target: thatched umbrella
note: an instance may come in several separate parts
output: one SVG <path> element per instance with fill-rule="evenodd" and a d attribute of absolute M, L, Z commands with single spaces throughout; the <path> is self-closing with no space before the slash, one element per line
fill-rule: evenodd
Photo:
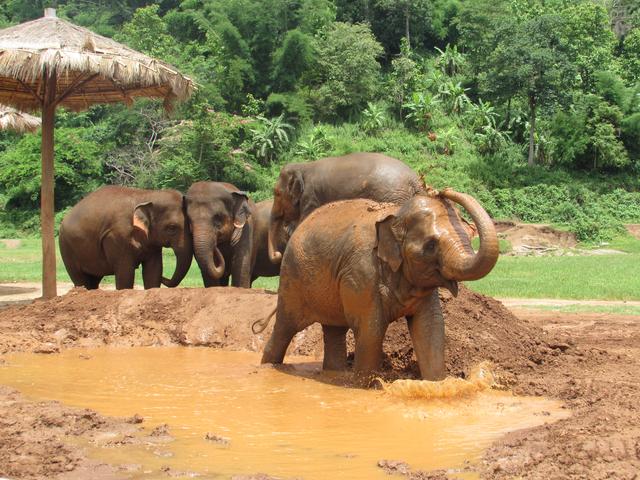
<path fill-rule="evenodd" d="M 48 298 L 56 295 L 54 222 L 53 169 L 54 139 L 53 135 L 55 110 L 59 106 L 75 111 L 84 110 L 93 104 L 119 102 L 131 103 L 135 97 L 155 97 L 164 99 L 166 108 L 170 108 L 173 101 L 187 99 L 194 87 L 193 82 L 169 65 L 144 55 L 114 41 L 57 18 L 54 9 L 46 9 L 44 18 L 0 30 L 0 102 L 28 111 L 42 110 L 42 152 L 41 219 L 43 254 L 43 297 Z"/>
<path fill-rule="evenodd" d="M 41 120 L 38 118 L 28 114 L 6 106 L 0 105 L 0 130 L 12 130 L 21 133 L 33 132 L 40 128 Z"/>

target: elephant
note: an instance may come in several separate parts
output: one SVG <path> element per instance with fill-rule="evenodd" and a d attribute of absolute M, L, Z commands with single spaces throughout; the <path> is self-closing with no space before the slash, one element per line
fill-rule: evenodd
<path fill-rule="evenodd" d="M 291 231 L 314 210 L 323 205 L 334 201 L 358 198 L 364 198 L 382 202 L 402 203 L 423 190 L 425 185 L 415 172 L 401 161 L 378 153 L 353 153 L 344 156 L 324 158 L 313 162 L 289 164 L 282 168 L 274 189 L 274 201 L 271 213 L 269 236 L 269 257 L 273 263 L 279 263 L 283 255 L 275 244 L 277 239 L 282 237 L 283 225 L 288 222 Z"/>
<path fill-rule="evenodd" d="M 352 328 L 355 339 L 354 372 L 365 383 L 381 364 L 383 339 L 389 323 L 406 316 L 421 375 L 424 379 L 435 380 L 444 378 L 444 321 L 437 291 L 438 286 L 449 289 L 453 295 L 457 295 L 459 281 L 479 279 L 488 274 L 496 263 L 499 252 L 497 236 L 491 218 L 473 197 L 447 189 L 441 192 L 428 189 L 400 205 L 357 199 L 334 202 L 319 208 L 306 218 L 293 234 L 283 255 L 274 329 L 263 353 L 262 363 L 281 364 L 288 346 L 295 334 L 315 322 L 322 324 L 325 349 L 323 367 L 330 370 L 343 370 L 346 366 L 346 331 Z M 477 253 L 473 251 L 465 224 L 455 207 L 456 203 L 462 206 L 470 215 L 478 230 L 480 243 Z M 261 329 L 265 327 L 272 315 L 256 323 Z"/>
<path fill-rule="evenodd" d="M 75 286 L 83 286 L 88 289 L 97 289 L 103 276 L 115 274 L 116 289 L 133 289 L 136 269 L 141 263 L 144 288 L 158 288 L 163 284 L 170 287 L 176 287 L 187 274 L 193 258 L 191 236 L 186 219 L 184 197 L 177 190 L 147 190 L 117 186 L 104 186 L 88 195 L 74 206 L 64 218 L 59 228 L 59 247 L 65 267 Z M 172 277 L 168 279 L 162 277 L 162 247 L 172 248 L 176 256 L 176 267 Z"/>
<path fill-rule="evenodd" d="M 255 206 L 249 198 L 247 193 L 228 183 L 208 181 L 201 181 L 191 185 L 186 194 L 186 211 L 193 238 L 194 255 L 200 269 L 205 287 L 228 285 L 231 276 L 232 286 L 249 288 L 251 281 L 251 272 L 255 257 L 253 245 L 253 232 L 254 228 L 252 216 Z"/>

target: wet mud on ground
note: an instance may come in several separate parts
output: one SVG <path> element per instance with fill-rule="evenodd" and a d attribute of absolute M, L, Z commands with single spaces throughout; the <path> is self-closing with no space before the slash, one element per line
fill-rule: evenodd
<path fill-rule="evenodd" d="M 470 467 L 484 478 L 499 479 L 611 478 L 635 479 L 640 469 L 640 317 L 581 313 L 571 314 L 520 309 L 513 314 L 499 302 L 462 288 L 458 298 L 442 297 L 447 325 L 447 370 L 450 375 L 465 377 L 473 366 L 484 360 L 493 361 L 497 382 L 519 394 L 543 395 L 563 400 L 573 414 L 563 421 L 512 433 L 493 445 L 479 463 Z M 276 296 L 262 290 L 218 289 L 160 289 L 145 291 L 93 291 L 75 290 L 53 300 L 8 307 L 0 311 L 0 364 L 3 354 L 20 351 L 52 354 L 69 347 L 198 345 L 237 350 L 260 351 L 271 330 L 254 337 L 249 325 L 269 312 L 275 304 Z M 9 388 L 0 388 L 0 478 L 130 478 L 138 466 L 110 466 L 91 461 L 86 446 L 107 444 L 125 449 L 130 443 L 156 441 L 138 417 L 123 419 L 108 418 L 87 410 L 68 408 L 56 402 L 32 402 Z M 404 321 L 391 325 L 385 342 L 384 377 L 388 380 L 417 377 L 417 367 Z M 296 336 L 288 353 L 320 358 L 322 350 L 321 328 L 314 326 Z M 456 472 L 418 472 L 398 459 L 382 459 L 378 466 L 394 475 L 417 479 L 436 478 L 456 478 Z"/>

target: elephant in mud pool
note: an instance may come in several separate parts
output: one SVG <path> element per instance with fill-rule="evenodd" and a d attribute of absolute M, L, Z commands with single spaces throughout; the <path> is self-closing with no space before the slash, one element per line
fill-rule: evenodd
<path fill-rule="evenodd" d="M 355 372 L 360 380 L 366 383 L 371 373 L 379 368 L 382 356 L 382 343 L 389 323 L 403 316 L 407 319 L 410 334 L 422 377 L 431 380 L 444 378 L 444 322 L 436 287 L 445 287 L 457 296 L 457 282 L 482 278 L 491 271 L 498 258 L 498 241 L 492 220 L 475 199 L 470 196 L 447 189 L 440 193 L 430 190 L 413 197 L 402 205 L 382 204 L 364 199 L 347 200 L 328 204 L 314 211 L 294 232 L 283 255 L 277 306 L 274 330 L 264 350 L 262 363 L 282 364 L 288 345 L 295 334 L 315 322 L 322 323 L 325 349 L 323 368 L 340 371 L 346 367 L 346 331 L 351 328 L 355 337 Z M 455 204 L 462 206 L 470 215 L 478 230 L 481 245 L 476 253 L 472 249 L 466 223 L 460 217 Z M 271 316 L 254 324 L 254 332 L 264 329 Z"/>
<path fill-rule="evenodd" d="M 142 263 L 142 275 L 145 288 L 156 288 L 163 284 L 170 287 L 177 286 L 187 274 L 192 260 L 192 243 L 185 213 L 184 196 L 176 190 L 147 190 L 115 186 L 104 186 L 93 192 L 76 204 L 64 218 L 59 228 L 59 248 L 65 267 L 75 286 L 83 286 L 88 289 L 96 289 L 104 276 L 115 274 L 116 289 L 129 289 L 134 287 L 135 269 Z M 176 267 L 171 279 L 162 278 L 162 247 L 172 248 L 176 257 Z"/>
<path fill-rule="evenodd" d="M 230 276 L 233 286 L 249 288 L 257 276 L 279 276 L 280 267 L 269 261 L 267 242 L 272 201 L 268 200 L 255 204 L 249 198 L 247 194 L 231 184 L 220 182 L 197 182 L 190 187 L 186 196 L 187 215 L 193 237 L 194 254 L 201 271 L 205 287 L 228 285 Z M 284 245 L 281 231 L 276 244 Z"/>
<path fill-rule="evenodd" d="M 414 171 L 401 161 L 378 153 L 353 153 L 339 157 L 330 157 L 307 163 L 289 164 L 282 168 L 274 189 L 274 200 L 271 214 L 269 236 L 269 257 L 273 263 L 279 263 L 282 256 L 282 250 L 278 248 L 277 241 L 287 236 L 285 225 L 289 226 L 290 232 L 315 209 L 325 204 L 339 200 L 365 198 L 381 202 L 402 203 L 424 189 L 423 182 Z"/>

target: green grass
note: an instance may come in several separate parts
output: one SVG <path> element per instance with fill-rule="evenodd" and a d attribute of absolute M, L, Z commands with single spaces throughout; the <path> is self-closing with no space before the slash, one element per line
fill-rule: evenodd
<path fill-rule="evenodd" d="M 19 248 L 10 248 L 0 241 L 0 282 L 40 282 L 42 269 L 41 256 L 41 244 L 40 239 L 21 239 Z M 199 287 L 203 286 L 201 275 L 194 259 L 188 274 L 180 286 L 191 287 Z M 175 266 L 175 257 L 170 249 L 164 249 L 163 258 L 165 276 L 169 276 L 173 273 Z M 67 283 L 71 281 L 66 271 L 58 250 L 58 246 L 56 241 L 56 251 L 57 257 L 56 268 L 58 281 Z M 278 278 L 265 278 L 256 279 L 253 285 L 256 288 L 263 288 L 277 290 L 278 284 Z M 141 269 L 137 269 L 136 274 L 136 285 L 142 285 Z M 103 283 L 114 284 L 114 276 L 104 278 Z"/>
<path fill-rule="evenodd" d="M 545 305 L 529 305 L 523 304 L 518 306 L 518 308 L 528 308 L 536 310 L 543 310 L 561 313 L 598 313 L 622 315 L 640 316 L 640 307 L 633 305 L 582 305 L 578 304 L 561 306 Z"/>
<path fill-rule="evenodd" d="M 501 257 L 493 271 L 486 277 L 478 281 L 468 283 L 469 287 L 484 294 L 496 297 L 532 298 L 583 299 L 619 300 L 640 300 L 640 276 L 638 272 L 640 265 L 640 254 L 628 254 L 626 255 L 523 257 Z"/>
<path fill-rule="evenodd" d="M 493 271 L 484 279 L 474 282 L 468 282 L 469 287 L 482 293 L 496 297 L 620 300 L 640 300 L 640 253 L 631 253 L 626 255 L 539 257 L 501 257 Z M 25 281 L 30 282 L 39 282 L 41 278 L 41 252 L 39 239 L 24 239 L 19 248 L 8 248 L 0 241 L 0 281 L 5 282 Z M 195 261 L 181 286 L 200 287 L 203 283 Z M 255 281 L 253 287 L 277 290 L 278 278 L 261 278 Z M 611 248 L 619 248 L 626 241 L 628 250 L 637 251 L 639 240 L 624 238 L 611 243 Z M 174 270 L 175 259 L 171 250 L 165 250 L 165 275 L 170 275 Z M 57 272 L 59 281 L 70 281 L 58 254 Z M 137 284 L 142 285 L 141 273 L 138 269 L 136 277 Z M 113 277 L 106 277 L 105 283 L 113 283 Z"/>

